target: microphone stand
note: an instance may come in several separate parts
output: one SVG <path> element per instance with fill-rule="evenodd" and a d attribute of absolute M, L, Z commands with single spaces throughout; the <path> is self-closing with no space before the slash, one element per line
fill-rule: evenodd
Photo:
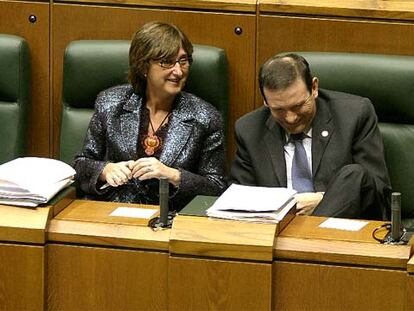
<path fill-rule="evenodd" d="M 169 213 L 169 182 L 167 177 L 160 177 L 159 184 L 159 198 L 160 212 L 160 216 L 155 218 L 151 221 L 148 225 L 154 229 L 163 228 L 170 228 L 172 225 L 173 215 Z"/>

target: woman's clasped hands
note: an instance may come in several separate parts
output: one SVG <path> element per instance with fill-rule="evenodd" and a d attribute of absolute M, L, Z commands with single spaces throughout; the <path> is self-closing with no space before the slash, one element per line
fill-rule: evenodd
<path fill-rule="evenodd" d="M 101 181 L 104 181 L 114 188 L 122 185 L 134 178 L 141 180 L 146 180 L 155 178 L 159 179 L 161 177 L 167 177 L 170 183 L 172 183 L 175 187 L 179 185 L 181 178 L 181 174 L 179 170 L 166 166 L 154 157 L 149 157 L 145 158 L 141 158 L 135 161 L 131 160 L 114 163 L 108 163 L 104 168 L 100 176 Z"/>

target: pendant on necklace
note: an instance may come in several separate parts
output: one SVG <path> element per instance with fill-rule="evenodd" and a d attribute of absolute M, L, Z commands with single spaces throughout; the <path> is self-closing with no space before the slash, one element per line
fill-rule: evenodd
<path fill-rule="evenodd" d="M 152 134 L 149 134 L 144 137 L 143 142 L 144 147 L 144 151 L 148 156 L 152 156 L 158 149 L 161 145 L 162 143 L 161 138 L 156 135 Z"/>

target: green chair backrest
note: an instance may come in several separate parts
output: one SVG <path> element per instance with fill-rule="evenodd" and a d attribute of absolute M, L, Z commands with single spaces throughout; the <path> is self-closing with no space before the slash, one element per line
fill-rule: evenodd
<path fill-rule="evenodd" d="M 88 125 L 94 110 L 94 105 L 97 94 L 101 91 L 112 86 L 127 83 L 127 78 L 130 41 L 122 40 L 81 40 L 71 42 L 66 49 L 64 59 L 64 65 L 62 99 L 62 119 L 60 145 L 60 159 L 68 163 L 72 163 L 75 154 L 81 150 Z M 228 102 L 228 74 L 226 54 L 224 50 L 216 47 L 201 45 L 194 45 L 193 61 L 186 87 L 186 91 L 190 92 L 213 104 L 222 114 L 225 128 L 227 128 Z"/>
<path fill-rule="evenodd" d="M 391 180 L 393 191 L 402 192 L 402 216 L 405 222 L 414 227 L 414 187 L 410 186 L 414 178 L 414 166 L 410 166 L 412 160 L 414 163 L 414 57 L 406 56 L 353 53 L 301 52 L 296 52 L 306 58 L 310 65 L 312 73 L 320 79 L 320 87 L 323 88 L 355 94 L 371 99 L 379 119 L 379 126 L 383 137 L 385 157 Z"/>
<path fill-rule="evenodd" d="M 0 151 L 0 164 L 4 163 L 21 156 L 25 156 L 27 137 L 27 118 L 29 101 L 30 85 L 30 69 L 29 50 L 25 39 L 17 36 L 5 34 L 0 34 L 0 142 L 1 146 Z"/>

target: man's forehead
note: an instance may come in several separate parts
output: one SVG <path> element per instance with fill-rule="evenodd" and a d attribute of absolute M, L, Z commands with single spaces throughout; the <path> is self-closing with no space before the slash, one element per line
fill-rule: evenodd
<path fill-rule="evenodd" d="M 306 85 L 302 80 L 298 80 L 286 88 L 282 89 L 276 89 L 276 90 L 266 87 L 264 87 L 264 92 L 267 99 L 273 98 L 272 99 L 276 100 L 281 99 L 279 100 L 284 101 L 288 98 L 301 98 L 302 96 L 307 94 L 308 92 Z"/>

